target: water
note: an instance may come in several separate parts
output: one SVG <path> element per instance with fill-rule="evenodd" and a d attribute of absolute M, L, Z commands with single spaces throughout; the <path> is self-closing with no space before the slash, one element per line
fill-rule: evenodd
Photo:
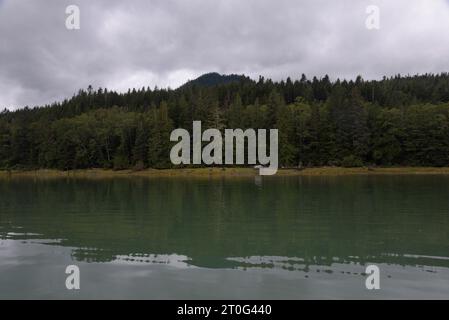
<path fill-rule="evenodd" d="M 161 179 L 129 178 L 96 180 L 82 179 L 0 179 L 0 298 L 78 299 L 83 298 L 192 299 L 336 299 L 344 298 L 381 299 L 449 298 L 449 176 L 348 176 L 344 177 L 272 177 L 261 180 L 248 178 L 171 178 Z M 69 291 L 65 286 L 65 267 L 76 264 L 81 270 L 81 289 Z M 365 267 L 375 263 L 380 269 L 380 290 L 370 291 L 365 288 Z"/>

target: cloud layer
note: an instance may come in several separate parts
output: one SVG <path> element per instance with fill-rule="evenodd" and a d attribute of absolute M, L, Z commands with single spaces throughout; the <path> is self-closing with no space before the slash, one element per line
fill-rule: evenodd
<path fill-rule="evenodd" d="M 122 1 L 114 0 L 0 0 L 0 108 L 7 107 L 13 109 L 27 105 L 32 106 L 48 103 L 70 96 L 80 88 L 85 88 L 89 85 L 119 90 L 144 86 L 175 87 L 205 72 L 216 71 L 223 73 L 244 73 L 255 78 L 260 75 L 278 80 L 287 77 L 298 78 L 303 73 L 310 76 L 329 74 L 333 78 L 353 78 L 360 74 L 366 78 L 377 78 L 386 75 L 449 71 L 449 2 L 445 0 L 326 0 L 144 0 Z M 81 14 L 81 30 L 67 30 L 65 26 L 66 15 L 65 8 L 72 4 L 79 6 Z M 365 26 L 367 5 L 377 5 L 380 10 L 380 30 L 368 30 Z"/>

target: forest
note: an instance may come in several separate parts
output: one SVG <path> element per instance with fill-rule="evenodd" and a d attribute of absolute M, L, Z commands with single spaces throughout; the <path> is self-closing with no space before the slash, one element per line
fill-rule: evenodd
<path fill-rule="evenodd" d="M 191 130 L 193 120 L 202 121 L 203 128 L 230 128 L 279 129 L 279 167 L 341 166 L 346 167 L 375 166 L 449 166 L 449 73 L 385 77 L 380 80 L 365 80 L 360 76 L 353 80 L 332 80 L 327 76 L 309 79 L 304 75 L 295 80 L 274 81 L 261 77 L 256 81 L 244 76 L 223 76 L 211 72 L 174 90 L 144 87 L 121 93 L 91 86 L 62 101 L 50 105 L 22 108 L 15 111 L 4 110 L 0 114 L 0 170 L 53 168 L 63 170 L 90 168 L 101 168 L 141 170 L 147 168 L 172 168 L 169 153 L 174 142 L 169 142 L 172 129 L 181 128 Z"/>

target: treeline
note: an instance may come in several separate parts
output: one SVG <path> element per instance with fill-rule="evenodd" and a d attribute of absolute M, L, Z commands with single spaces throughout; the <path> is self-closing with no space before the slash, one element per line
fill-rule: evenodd
<path fill-rule="evenodd" d="M 122 93 L 100 89 L 81 90 L 70 99 L 43 107 L 25 108 L 12 112 L 6 110 L 0 113 L 0 167 L 4 169 L 25 168 L 42 168 L 75 169 L 98 167 L 121 169 L 166 168 L 171 167 L 169 152 L 173 144 L 169 140 L 170 132 L 177 127 L 191 130 L 193 120 L 201 120 L 204 128 L 279 128 L 279 157 L 281 166 L 320 166 L 324 165 L 351 166 L 376 165 L 449 166 L 449 74 L 444 74 L 385 78 L 380 81 L 364 81 L 360 76 L 354 81 L 330 81 L 328 77 L 308 79 L 303 75 L 300 80 L 276 82 L 262 78 L 255 82 L 243 76 L 237 81 L 209 86 L 192 82 L 176 90 L 143 88 Z"/>

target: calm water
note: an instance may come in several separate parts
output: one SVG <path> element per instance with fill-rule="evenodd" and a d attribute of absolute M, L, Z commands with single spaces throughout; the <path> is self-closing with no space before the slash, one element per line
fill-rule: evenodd
<path fill-rule="evenodd" d="M 380 298 L 449 298 L 449 176 L 361 176 L 357 177 L 302 177 L 251 179 L 144 179 L 76 180 L 72 179 L 48 180 L 18 179 L 0 181 L 0 298 L 131 298 L 154 299 L 174 298 L 241 299 Z M 81 273 L 81 291 L 68 291 L 65 286 L 65 267 L 74 264 L 80 267 Z M 369 292 L 365 287 L 365 267 L 370 264 L 379 265 L 381 290 Z"/>

